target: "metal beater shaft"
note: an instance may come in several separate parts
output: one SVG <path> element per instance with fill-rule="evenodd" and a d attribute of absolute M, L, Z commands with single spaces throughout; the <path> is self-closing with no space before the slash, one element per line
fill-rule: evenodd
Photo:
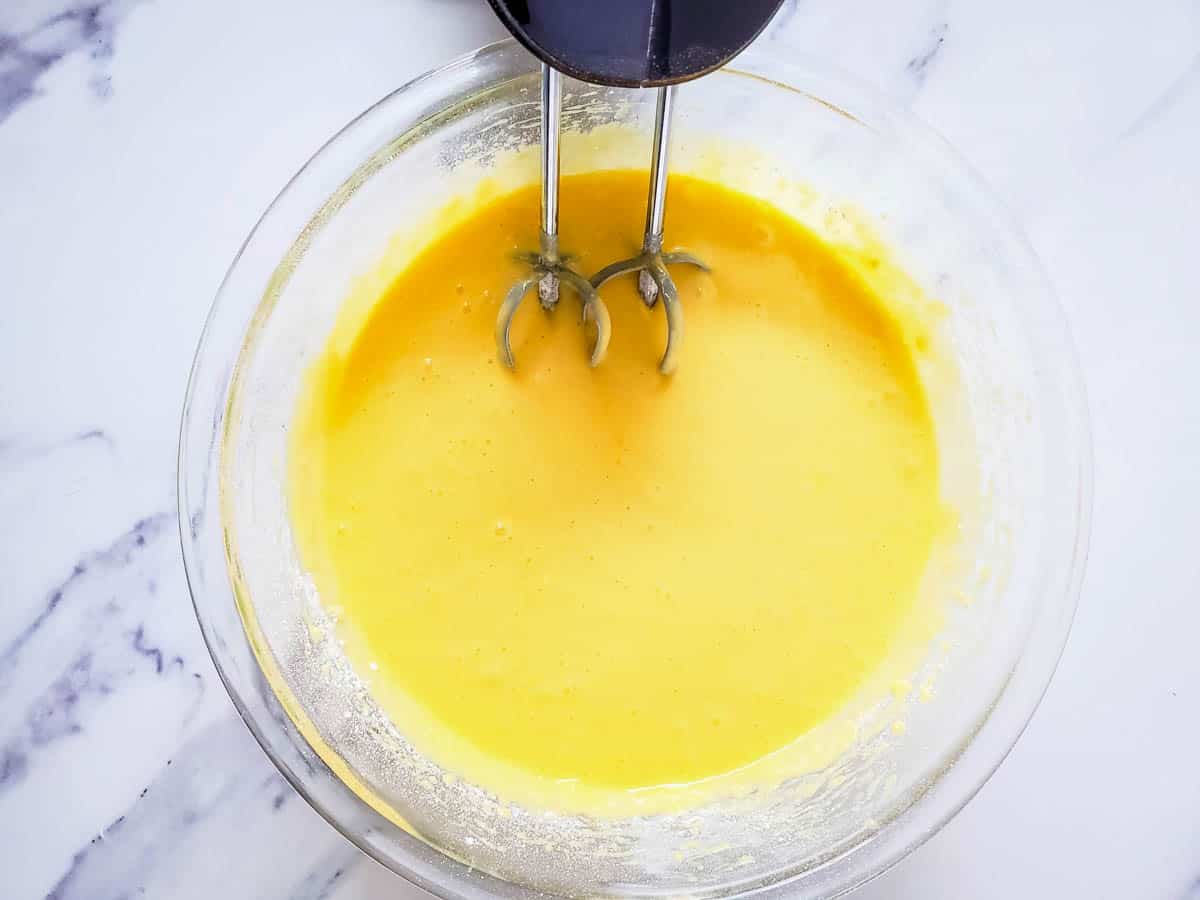
<path fill-rule="evenodd" d="M 658 89 L 650 173 L 650 181 L 645 230 L 647 237 L 656 236 L 661 244 L 664 227 L 670 132 L 676 88 L 674 85 Z"/>
<path fill-rule="evenodd" d="M 561 73 L 543 63 L 541 75 L 541 223 L 540 246 L 542 257 L 548 261 L 557 261 L 560 163 L 560 140 L 562 92 Z M 539 284 L 539 295 L 543 308 L 551 310 L 558 299 L 558 280 L 553 272 L 546 272 Z"/>

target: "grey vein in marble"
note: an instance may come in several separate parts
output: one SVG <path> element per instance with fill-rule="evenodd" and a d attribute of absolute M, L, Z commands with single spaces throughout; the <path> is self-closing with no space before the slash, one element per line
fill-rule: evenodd
<path fill-rule="evenodd" d="M 172 695 L 183 728 L 199 710 L 207 689 L 204 676 L 186 664 L 187 655 L 205 661 L 190 618 L 178 616 L 175 601 L 154 603 L 158 590 L 156 574 L 167 554 L 172 514 L 165 512 L 141 519 L 108 546 L 77 559 L 65 580 L 49 590 L 39 613 L 0 650 L 0 694 L 4 699 L 0 730 L 0 796 L 16 786 L 30 771 L 40 750 L 84 732 L 87 720 L 97 716 L 126 683 L 144 671 L 160 679 Z M 38 661 L 38 674 L 20 662 L 27 656 Z M 154 549 L 154 558 L 144 558 Z"/>
<path fill-rule="evenodd" d="M 30 461 L 42 458 L 52 453 L 69 448 L 84 446 L 97 446 L 110 451 L 114 450 L 114 440 L 101 428 L 89 428 L 69 435 L 63 438 L 46 441 L 30 441 L 13 438 L 0 438 L 0 467 L 20 465 Z"/>
<path fill-rule="evenodd" d="M 170 860 L 171 851 L 206 819 L 227 805 L 245 784 L 269 764 L 262 756 L 260 770 L 212 767 L 211 759 L 220 758 L 229 741 L 249 739 L 242 723 L 231 717 L 201 732 L 181 748 L 158 779 L 124 812 L 74 855 L 68 867 L 47 896 L 47 900 L 66 900 L 128 895 L 140 881 L 150 875 L 157 866 Z M 267 778 L 265 783 L 274 788 L 274 779 Z"/>
<path fill-rule="evenodd" d="M 42 608 L 35 618 L 0 650 L 0 697 L 3 693 L 6 676 L 25 646 L 52 616 L 63 602 L 70 598 L 90 572 L 109 570 L 127 565 L 151 542 L 161 537 L 172 517 L 169 513 L 163 512 L 139 520 L 128 530 L 107 547 L 86 555 L 75 562 L 68 577 L 47 592 Z"/>
<path fill-rule="evenodd" d="M 148 644 L 145 637 L 145 626 L 140 624 L 129 634 L 132 648 L 137 654 L 153 662 L 156 674 L 163 674 L 165 669 L 176 668 L 183 669 L 184 661 L 180 655 L 167 656 L 161 648 Z"/>
<path fill-rule="evenodd" d="M 776 40 L 786 29 L 789 24 L 795 17 L 800 5 L 800 0 L 785 0 L 765 31 L 764 36 L 767 40 Z"/>
<path fill-rule="evenodd" d="M 0 750 L 0 794 L 20 781 L 30 768 L 32 756 L 40 750 L 62 739 L 78 735 L 84 731 L 83 714 L 93 700 L 111 697 L 136 670 L 132 670 L 97 652 L 85 650 L 72 660 L 60 674 L 27 705 L 21 728 L 8 733 Z M 192 710 L 197 707 L 204 694 L 204 681 L 199 672 L 192 672 L 189 677 L 195 688 Z M 138 653 L 152 659 L 156 666 L 156 674 L 163 674 L 160 650 L 150 654 Z M 183 658 L 177 655 L 171 658 L 170 668 L 183 672 L 185 665 Z"/>
<path fill-rule="evenodd" d="M 68 451 L 89 452 L 103 451 L 112 454 L 116 447 L 114 440 L 103 428 L 84 428 L 84 430 L 59 438 L 36 440 L 13 438 L 0 438 L 0 475 L 9 478 L 31 463 L 40 462 L 53 455 Z"/>
<path fill-rule="evenodd" d="M 170 884 L 174 872 L 193 864 L 208 869 L 211 864 L 207 850 L 216 835 L 273 834 L 305 822 L 308 833 L 292 831 L 293 836 L 306 838 L 311 860 L 294 882 L 289 869 L 278 872 L 279 895 L 299 900 L 327 900 L 364 856 L 301 805 L 288 804 L 296 795 L 269 762 L 238 718 L 231 714 L 197 732 L 180 747 L 155 778 L 119 816 L 75 852 L 47 896 L 53 900 L 103 900 L 135 896 L 171 896 L 160 891 L 164 882 Z M 285 824 L 273 820 L 283 807 L 293 811 Z M 294 866 L 306 857 L 291 860 Z"/>
<path fill-rule="evenodd" d="M 922 52 L 911 58 L 905 69 L 916 79 L 919 86 L 923 84 L 929 72 L 931 65 L 937 57 L 945 41 L 948 30 L 948 23 L 942 22 L 930 30 L 929 44 Z"/>
<path fill-rule="evenodd" d="M 42 76 L 69 55 L 86 49 L 98 68 L 88 81 L 96 96 L 103 98 L 111 92 L 111 80 L 106 64 L 114 53 L 114 35 L 117 25 L 140 0 L 98 0 L 98 2 L 65 5 L 26 27 L 11 21 L 16 11 L 0 12 L 0 124 L 20 106 L 38 94 L 37 85 Z"/>
<path fill-rule="evenodd" d="M 333 849 L 324 855 L 313 865 L 309 867 L 303 876 L 286 894 L 287 900 L 327 900 L 335 894 L 351 872 L 368 857 L 347 841 L 340 840 L 333 845 Z"/>
<path fill-rule="evenodd" d="M 289 900 L 328 900 L 346 871 L 344 866 L 336 866 L 332 871 L 314 872 L 308 874 L 290 895 Z"/>
<path fill-rule="evenodd" d="M 1185 92 L 1191 80 L 1200 74 L 1200 53 L 1197 53 L 1180 75 L 1168 84 L 1135 120 L 1118 134 L 1116 140 L 1120 141 L 1138 134 L 1169 110 Z"/>
<path fill-rule="evenodd" d="M 278 772 L 274 772 L 263 781 L 262 788 L 272 794 L 271 807 L 273 811 L 278 812 L 286 803 L 297 795 L 282 775 Z"/>

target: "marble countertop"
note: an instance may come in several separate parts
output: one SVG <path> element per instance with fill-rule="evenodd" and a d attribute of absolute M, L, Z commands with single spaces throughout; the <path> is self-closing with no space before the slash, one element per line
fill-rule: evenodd
<path fill-rule="evenodd" d="M 213 670 L 192 615 L 175 528 L 175 456 L 181 396 L 203 319 L 228 263 L 263 208 L 316 147 L 358 111 L 419 72 L 501 35 L 483 0 L 343 0 L 337 4 L 286 0 L 92 0 L 2 0 L 0 13 L 0 675 L 0 896 L 76 900 L 131 898 L 392 898 L 419 894 L 357 852 L 290 790 L 238 720 Z M 1080 610 L 1056 679 L 1018 747 L 968 808 L 924 847 L 860 893 L 863 898 L 1200 898 L 1200 399 L 1200 3 L 1014 0 L 1001 4 L 921 0 L 789 0 L 769 39 L 832 60 L 906 103 L 959 147 L 1015 210 L 1044 260 L 1074 329 L 1090 394 L 1096 461 L 1094 533 Z"/>

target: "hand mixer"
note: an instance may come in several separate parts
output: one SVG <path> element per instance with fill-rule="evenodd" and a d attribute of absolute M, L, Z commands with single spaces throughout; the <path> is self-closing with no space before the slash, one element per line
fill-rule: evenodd
<path fill-rule="evenodd" d="M 502 363 L 516 367 L 510 339 L 511 324 L 522 299 L 536 286 L 540 304 L 548 313 L 557 307 L 563 282 L 581 298 L 583 322 L 594 324 L 596 335 L 589 357 L 593 367 L 603 360 L 611 335 L 611 320 L 597 289 L 615 276 L 637 273 L 639 295 L 650 309 L 661 299 L 667 322 L 667 346 L 658 368 L 667 375 L 676 368 L 683 331 L 683 312 L 669 265 L 686 264 L 708 271 L 701 259 L 682 251 L 663 252 L 669 144 L 676 85 L 720 68 L 738 54 L 761 32 L 784 0 L 489 0 L 502 22 L 522 44 L 541 60 L 541 226 L 539 250 L 520 257 L 531 266 L 531 274 L 513 284 L 501 306 L 496 323 L 496 342 Z M 640 253 L 602 268 L 589 279 L 578 272 L 559 248 L 558 221 L 560 164 L 559 151 L 563 73 L 582 81 L 609 86 L 657 89 L 657 98 L 644 236 Z"/>

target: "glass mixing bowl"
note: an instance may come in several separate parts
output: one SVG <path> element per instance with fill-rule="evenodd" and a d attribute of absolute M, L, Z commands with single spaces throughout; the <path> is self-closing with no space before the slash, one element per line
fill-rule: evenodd
<path fill-rule="evenodd" d="M 371 276 L 397 230 L 421 221 L 512 153 L 538 140 L 538 81 L 535 61 L 511 41 L 486 47 L 398 90 L 350 123 L 311 159 L 265 212 L 228 272 L 203 332 L 186 398 L 180 448 L 179 514 L 186 568 L 199 622 L 218 670 L 242 718 L 279 769 L 316 810 L 365 852 L 409 880 L 441 896 L 736 896 L 784 889 L 797 897 L 832 896 L 879 873 L 924 841 L 976 793 L 1016 741 L 1049 682 L 1069 629 L 1081 578 L 1089 521 L 1090 457 L 1084 395 L 1068 331 L 1037 261 L 1017 229 L 958 156 L 907 113 L 820 67 L 775 59 L 769 45 L 746 52 L 737 65 L 680 88 L 672 167 L 700 171 L 778 203 L 819 229 L 853 241 L 852 209 L 866 216 L 916 282 L 947 308 L 944 339 L 957 365 L 956 428 L 939 426 L 944 485 L 963 511 L 966 564 L 957 575 L 967 604 L 950 604 L 943 634 L 913 677 L 918 689 L 861 712 L 851 747 L 818 771 L 796 772 L 776 787 L 713 800 L 699 809 L 609 819 L 519 808 L 447 773 L 404 742 L 348 666 L 293 547 L 284 493 L 286 437 L 304 370 L 321 351 L 352 280 Z M 648 137 L 654 95 L 567 83 L 563 125 L 581 147 L 613 123 Z M 611 165 L 646 164 L 647 139 L 595 143 Z M 631 210 L 631 240 L 640 239 L 641 210 Z M 712 153 L 714 146 L 741 147 L 733 156 Z M 881 727 L 903 714 L 906 730 Z"/>

